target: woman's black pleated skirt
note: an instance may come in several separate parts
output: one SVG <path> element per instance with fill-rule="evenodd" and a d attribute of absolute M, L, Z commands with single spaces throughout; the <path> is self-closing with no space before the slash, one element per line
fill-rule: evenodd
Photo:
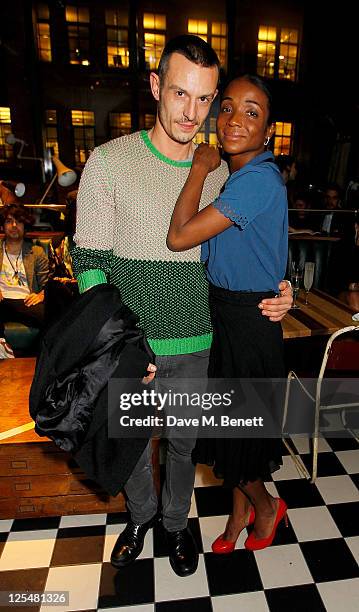
<path fill-rule="evenodd" d="M 213 329 L 213 340 L 210 353 L 209 378 L 283 378 L 285 372 L 283 358 L 283 340 L 281 324 L 272 322 L 262 314 L 258 306 L 262 299 L 275 296 L 272 292 L 253 293 L 249 292 L 235 292 L 210 285 L 210 306 Z M 282 439 L 274 438 L 257 439 L 251 438 L 226 439 L 198 439 L 193 456 L 196 462 L 212 465 L 216 476 L 223 479 L 225 486 L 233 487 L 260 479 L 264 481 L 269 480 L 272 472 L 278 469 L 282 463 Z"/>

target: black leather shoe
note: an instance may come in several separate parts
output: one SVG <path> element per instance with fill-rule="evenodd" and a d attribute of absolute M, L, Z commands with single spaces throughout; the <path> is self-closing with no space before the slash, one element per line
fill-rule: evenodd
<path fill-rule="evenodd" d="M 193 574 L 196 570 L 198 565 L 199 555 L 197 547 L 193 537 L 189 529 L 187 528 L 182 530 L 173 532 L 166 531 L 167 539 L 169 550 L 169 558 L 172 569 L 177 575 L 182 577 Z"/>
<path fill-rule="evenodd" d="M 145 536 L 147 532 L 153 525 L 155 521 L 155 517 L 143 524 L 134 523 L 130 519 L 125 528 L 119 536 L 113 549 L 111 556 L 111 564 L 116 568 L 124 567 L 132 563 L 140 554 L 143 549 Z"/>

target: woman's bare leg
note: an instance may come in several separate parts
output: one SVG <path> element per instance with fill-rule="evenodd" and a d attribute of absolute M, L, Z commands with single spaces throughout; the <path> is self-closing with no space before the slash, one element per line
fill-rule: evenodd
<path fill-rule="evenodd" d="M 239 534 L 248 523 L 251 503 L 246 494 L 239 488 L 235 487 L 233 490 L 233 508 L 232 513 L 228 518 L 223 538 L 224 540 L 228 540 L 233 542 L 237 540 Z"/>
<path fill-rule="evenodd" d="M 254 527 L 255 537 L 258 539 L 268 537 L 272 531 L 276 516 L 278 505 L 278 501 L 269 494 L 262 480 L 257 480 L 253 482 L 249 482 L 245 485 L 241 485 L 241 488 L 251 501 L 255 509 L 255 520 Z"/>

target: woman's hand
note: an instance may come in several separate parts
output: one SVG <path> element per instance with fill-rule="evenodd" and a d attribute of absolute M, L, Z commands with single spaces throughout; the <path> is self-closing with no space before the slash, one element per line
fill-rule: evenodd
<path fill-rule="evenodd" d="M 147 370 L 147 371 L 151 373 L 147 376 L 143 377 L 142 382 L 144 384 L 148 384 L 153 381 L 154 378 L 156 373 L 157 368 L 154 364 L 150 363 L 149 364 Z"/>
<path fill-rule="evenodd" d="M 219 149 L 215 147 L 210 146 L 202 142 L 196 149 L 194 154 L 192 163 L 192 167 L 196 168 L 199 167 L 204 170 L 208 173 L 215 170 L 219 167 L 221 163 L 221 159 Z"/>
<path fill-rule="evenodd" d="M 293 301 L 293 297 L 292 288 L 289 282 L 284 280 L 279 283 L 280 296 L 273 298 L 268 298 L 263 300 L 258 306 L 262 310 L 262 314 L 268 317 L 270 321 L 274 322 L 278 322 L 282 320 L 292 306 Z"/>

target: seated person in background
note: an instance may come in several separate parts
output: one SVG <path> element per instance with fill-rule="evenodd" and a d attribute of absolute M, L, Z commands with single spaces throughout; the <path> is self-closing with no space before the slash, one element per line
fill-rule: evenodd
<path fill-rule="evenodd" d="M 322 232 L 324 232 L 329 235 L 344 235 L 348 230 L 348 224 L 349 218 L 343 214 L 336 214 L 333 212 L 342 208 L 341 198 L 342 192 L 340 186 L 334 183 L 327 184 L 324 194 L 323 207 L 330 211 L 323 217 L 320 228 Z"/>
<path fill-rule="evenodd" d="M 299 212 L 289 212 L 289 225 L 288 229 L 290 233 L 298 232 L 312 234 L 316 232 L 317 228 L 315 220 L 315 215 L 311 215 L 305 212 L 307 210 L 311 208 L 310 202 L 307 194 L 303 192 L 296 195 L 293 206 Z"/>
<path fill-rule="evenodd" d="M 25 240 L 25 229 L 30 229 L 32 222 L 32 217 L 23 205 L 16 202 L 0 208 L 0 220 L 5 236 L 0 241 L 0 359 L 15 357 L 12 350 L 6 342 L 4 336 L 4 322 L 9 321 L 17 321 L 29 326 L 41 328 L 44 322 L 44 288 L 47 282 L 49 273 L 49 266 L 48 259 L 42 247 L 33 245 L 31 241 Z"/>

